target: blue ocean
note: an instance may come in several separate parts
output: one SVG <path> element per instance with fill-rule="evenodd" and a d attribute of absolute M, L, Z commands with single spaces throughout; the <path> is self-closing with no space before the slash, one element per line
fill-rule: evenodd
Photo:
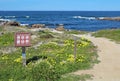
<path fill-rule="evenodd" d="M 54 28 L 59 24 L 64 24 L 64 27 L 67 29 L 79 30 L 90 31 L 96 31 L 104 29 L 119 28 L 120 28 L 120 21 L 116 21 L 102 20 L 98 20 L 95 18 L 112 17 L 119 17 L 120 15 L 120 11 L 0 11 L 0 20 L 13 20 L 21 23 L 22 24 L 30 24 L 28 25 L 37 24 L 45 24 L 47 27 Z"/>

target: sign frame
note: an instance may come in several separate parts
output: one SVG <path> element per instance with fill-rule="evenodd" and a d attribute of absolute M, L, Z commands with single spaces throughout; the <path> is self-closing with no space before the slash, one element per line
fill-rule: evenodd
<path fill-rule="evenodd" d="M 31 46 L 31 40 L 30 42 L 31 38 L 31 34 L 26 32 L 19 32 L 15 33 L 15 37 L 14 35 L 15 40 L 14 41 L 15 47 L 27 47 Z M 17 44 L 18 41 L 20 44 Z M 28 43 L 26 43 L 27 40 Z M 19 38 L 19 42 L 18 40 Z M 27 37 L 27 38 L 26 39 L 26 37 Z M 23 43 L 23 44 L 22 45 L 22 43 Z"/>

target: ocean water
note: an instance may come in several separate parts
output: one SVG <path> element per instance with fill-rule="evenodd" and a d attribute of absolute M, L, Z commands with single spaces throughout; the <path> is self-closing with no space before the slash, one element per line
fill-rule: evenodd
<path fill-rule="evenodd" d="M 104 29 L 119 28 L 120 28 L 120 21 L 116 21 L 100 20 L 96 20 L 96 18 L 111 17 L 116 17 L 120 16 L 120 11 L 0 11 L 0 20 L 11 20 L 20 22 L 22 24 L 30 24 L 28 25 L 37 24 L 45 24 L 47 27 L 54 28 L 59 24 L 64 24 L 64 27 L 67 29 L 81 30 L 90 31 L 95 31 Z"/>

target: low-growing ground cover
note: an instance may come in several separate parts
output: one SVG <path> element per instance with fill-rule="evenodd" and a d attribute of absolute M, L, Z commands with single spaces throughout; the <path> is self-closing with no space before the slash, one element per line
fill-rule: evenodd
<path fill-rule="evenodd" d="M 22 62 L 21 51 L 20 49 L 15 52 L 14 52 L 10 54 L 2 54 L 0 58 L 0 69 L 3 69 L 1 70 L 0 71 L 0 79 L 4 81 L 29 81 L 56 81 L 60 79 L 61 75 L 75 71 L 81 69 L 87 69 L 92 67 L 95 62 L 96 64 L 97 60 L 96 49 L 90 41 L 85 39 L 79 39 L 77 42 L 77 51 L 76 60 L 74 57 L 74 41 L 71 39 L 67 39 L 69 40 L 64 40 L 63 44 L 61 45 L 60 45 L 56 42 L 50 42 L 43 44 L 36 49 L 32 48 L 28 48 L 26 53 L 27 55 L 27 66 L 25 67 L 22 66 Z"/>
<path fill-rule="evenodd" d="M 0 48 L 9 46 L 13 45 L 14 41 L 14 33 L 2 33 L 4 34 L 0 35 Z"/>

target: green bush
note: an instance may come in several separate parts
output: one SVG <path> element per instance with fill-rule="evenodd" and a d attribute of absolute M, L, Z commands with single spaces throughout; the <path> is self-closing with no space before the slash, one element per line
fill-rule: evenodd
<path fill-rule="evenodd" d="M 46 61 L 43 61 L 41 62 L 32 68 L 32 74 L 34 81 L 56 81 L 60 78 L 60 74 L 55 71 L 54 67 L 52 67 L 50 63 Z"/>

